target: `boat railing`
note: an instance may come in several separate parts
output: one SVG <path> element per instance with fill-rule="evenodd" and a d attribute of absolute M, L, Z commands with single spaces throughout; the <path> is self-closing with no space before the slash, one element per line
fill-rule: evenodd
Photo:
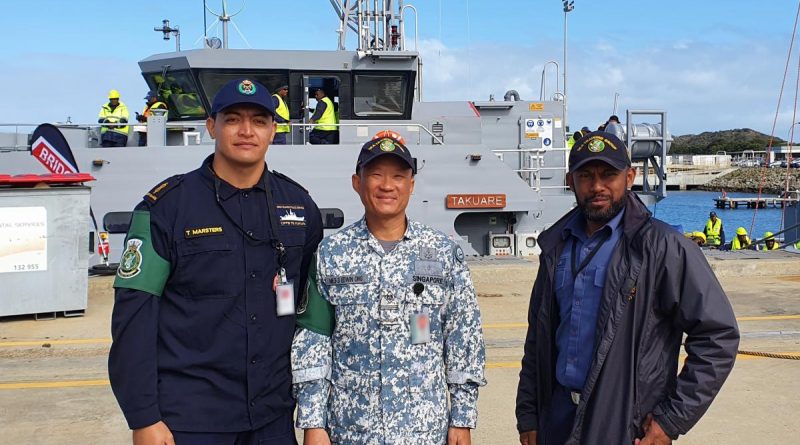
<path fill-rule="evenodd" d="M 542 185 L 541 171 L 559 171 L 566 175 L 567 171 L 566 157 L 569 151 L 568 148 L 534 148 L 530 149 L 493 149 L 492 152 L 503 162 L 505 154 L 513 154 L 518 155 L 523 154 L 522 161 L 520 168 L 511 169 L 528 183 L 529 187 L 535 191 L 548 190 L 568 190 L 568 185 Z M 564 162 L 563 166 L 549 167 L 545 166 L 545 160 L 544 153 L 564 152 Z"/>
<path fill-rule="evenodd" d="M 445 145 L 443 138 L 435 134 L 423 124 L 413 123 L 378 122 L 372 123 L 363 122 L 359 123 L 346 123 L 328 124 L 340 128 L 354 127 L 367 129 L 367 138 L 381 129 L 403 127 L 406 131 L 406 142 L 410 140 L 408 133 L 417 133 L 416 145 L 422 145 L 422 137 L 427 134 L 434 145 Z M 40 124 L 14 123 L 0 124 L 0 151 L 23 151 L 29 149 L 28 135 Z M 87 130 L 89 139 L 88 144 L 97 136 L 102 127 L 146 127 L 145 123 L 73 123 L 52 123 L 60 129 Z M 170 122 L 166 124 L 167 131 L 184 132 L 183 145 L 189 145 L 189 140 L 194 137 L 198 145 L 205 123 L 201 121 L 192 121 L 188 122 Z M 309 131 L 320 124 L 304 123 L 288 123 L 293 130 L 297 128 L 298 132 L 290 131 L 288 141 L 292 145 L 307 145 Z M 5 128 L 14 128 L 13 132 L 4 132 Z M 301 133 L 302 141 L 296 139 L 300 137 L 297 133 Z"/>

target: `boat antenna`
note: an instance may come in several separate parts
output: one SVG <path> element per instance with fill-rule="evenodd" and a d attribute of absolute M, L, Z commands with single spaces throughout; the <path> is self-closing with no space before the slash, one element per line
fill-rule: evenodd
<path fill-rule="evenodd" d="M 403 10 L 405 6 L 403 0 L 329 0 L 340 23 L 336 31 L 339 35 L 338 50 L 346 50 L 347 29 L 349 29 L 356 35 L 358 40 L 357 51 L 366 53 L 372 51 L 406 51 L 403 20 Z"/>
<path fill-rule="evenodd" d="M 236 24 L 232 22 L 232 17 L 233 18 L 244 10 L 246 4 L 246 0 L 243 1 L 242 6 L 236 13 L 228 14 L 227 2 L 226 0 L 222 0 L 222 13 L 217 13 L 210 9 L 204 2 L 204 6 L 207 11 L 216 17 L 215 21 L 210 27 L 205 29 L 206 34 L 208 29 L 215 26 L 218 23 L 222 22 L 223 31 L 222 46 L 224 49 L 228 49 L 229 40 L 228 35 L 228 23 L 231 22 L 234 26 L 236 30 L 248 46 L 249 47 L 251 46 Z"/>
<path fill-rule="evenodd" d="M 206 0 L 203 0 L 203 9 L 204 29 L 204 41 L 207 41 L 207 12 L 206 14 L 207 7 Z"/>
<path fill-rule="evenodd" d="M 180 31 L 178 26 L 172 27 L 170 26 L 170 22 L 167 18 L 162 21 L 162 28 L 154 28 L 154 31 L 163 33 L 163 40 L 170 40 L 170 34 L 175 35 L 176 47 L 176 51 L 180 52 Z"/>

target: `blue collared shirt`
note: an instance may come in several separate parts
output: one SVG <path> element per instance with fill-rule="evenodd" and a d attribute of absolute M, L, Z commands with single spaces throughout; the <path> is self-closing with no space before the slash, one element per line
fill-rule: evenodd
<path fill-rule="evenodd" d="M 557 264 L 555 276 L 555 290 L 560 318 L 560 323 L 556 332 L 557 359 L 556 366 L 556 378 L 562 386 L 579 391 L 583 388 L 594 356 L 596 323 L 606 277 L 607 267 L 615 246 L 622 236 L 623 228 L 621 223 L 624 213 L 624 208 L 610 221 L 590 237 L 586 233 L 584 216 L 577 212 L 564 229 L 562 236 L 566 242 L 562 253 Z M 576 257 L 574 263 L 576 271 L 582 262 L 601 242 L 603 242 L 598 251 L 577 275 L 573 277 L 573 244 Z"/>

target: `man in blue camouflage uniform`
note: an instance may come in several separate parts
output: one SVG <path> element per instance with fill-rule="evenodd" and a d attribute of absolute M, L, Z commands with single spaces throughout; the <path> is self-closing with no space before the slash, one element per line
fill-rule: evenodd
<path fill-rule="evenodd" d="M 351 181 L 365 208 L 365 217 L 320 243 L 317 265 L 317 289 L 310 287 L 292 347 L 293 384 L 298 404 L 297 427 L 305 429 L 305 444 L 383 445 L 388 444 L 419 445 L 470 444 L 470 430 L 476 426 L 478 387 L 484 385 L 485 353 L 477 299 L 461 248 L 442 233 L 406 218 L 405 211 L 413 189 L 416 161 L 400 141 L 384 133 L 363 146 Z"/>
<path fill-rule="evenodd" d="M 133 434 L 133 445 L 296 445 L 293 423 L 294 401 L 291 394 L 290 348 L 295 329 L 295 296 L 299 296 L 323 230 L 318 208 L 304 189 L 280 173 L 267 171 L 264 157 L 275 130 L 273 100 L 264 85 L 246 79 L 229 82 L 217 93 L 206 128 L 216 141 L 215 150 L 197 170 L 170 178 L 146 194 L 134 211 L 116 280 L 109 368 L 111 386 Z"/>

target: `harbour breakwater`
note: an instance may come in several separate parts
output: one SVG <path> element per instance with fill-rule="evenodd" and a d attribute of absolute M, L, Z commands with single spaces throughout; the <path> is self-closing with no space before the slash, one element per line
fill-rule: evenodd
<path fill-rule="evenodd" d="M 800 188 L 800 171 L 793 169 L 779 168 L 740 168 L 730 173 L 726 174 L 698 187 L 699 190 L 718 191 L 735 192 L 758 193 L 763 178 L 763 187 L 761 191 L 762 194 L 780 194 L 785 190 L 788 176 L 788 190 L 795 190 Z"/>

